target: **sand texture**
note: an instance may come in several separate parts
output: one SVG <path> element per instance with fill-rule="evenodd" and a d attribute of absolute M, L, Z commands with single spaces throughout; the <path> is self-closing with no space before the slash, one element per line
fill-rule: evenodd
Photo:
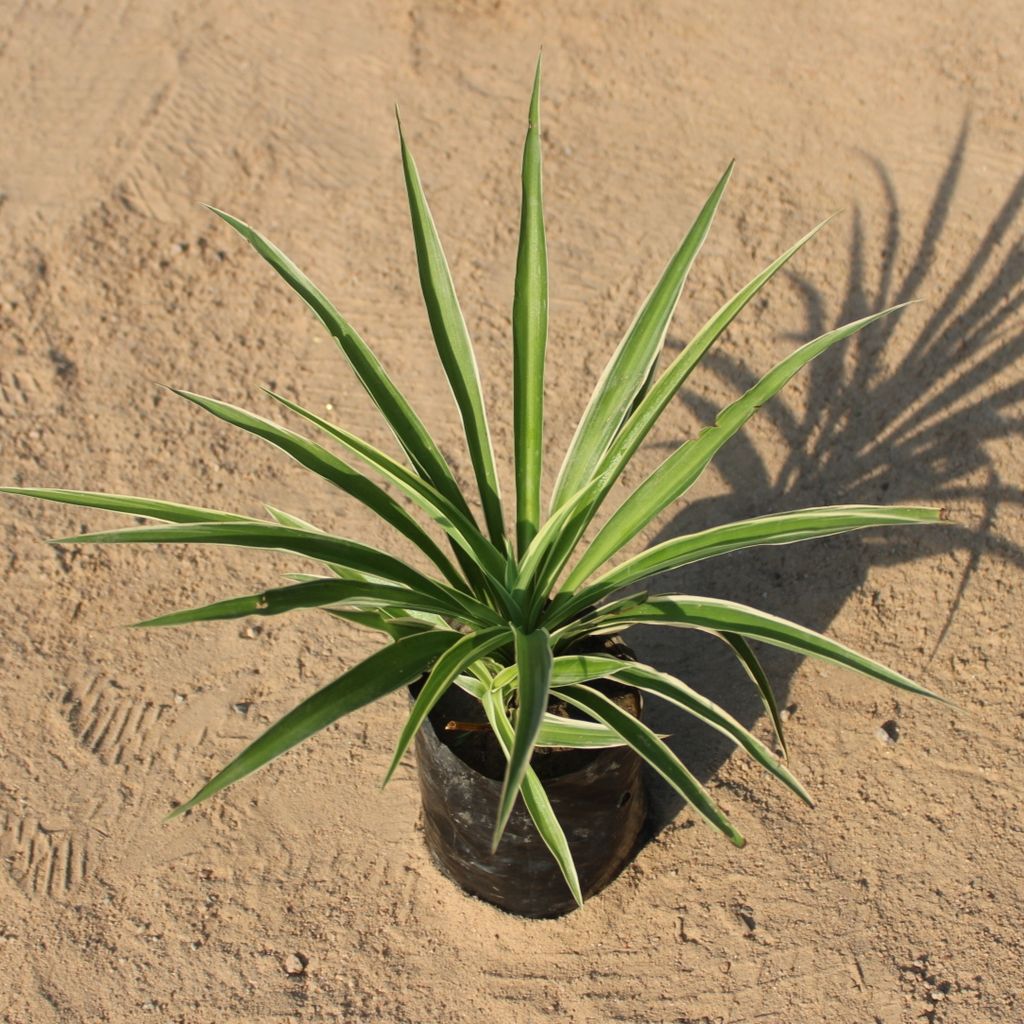
<path fill-rule="evenodd" d="M 45 540 L 132 520 L 10 497 L 0 503 L 0 1021 L 10 1024 L 165 1021 L 193 1024 L 571 1022 L 658 1024 L 1017 1024 L 1024 1019 L 1024 758 L 1021 427 L 1024 32 L 1018 3 L 592 2 L 287 3 L 0 0 L 0 482 L 144 494 L 260 515 L 265 501 L 348 536 L 404 552 L 403 540 L 274 449 L 211 418 L 161 387 L 176 385 L 281 418 L 260 387 L 277 388 L 394 452 L 392 437 L 310 312 L 243 242 L 198 203 L 211 202 L 260 227 L 321 285 L 380 355 L 468 484 L 473 475 L 420 300 L 392 112 L 398 100 L 476 343 L 506 494 L 511 490 L 510 313 L 518 220 L 520 151 L 534 57 L 545 46 L 544 149 L 552 291 L 546 487 L 604 362 L 730 157 L 738 169 L 668 337 L 674 352 L 721 302 L 824 215 L 844 211 L 734 325 L 664 418 L 623 482 L 628 489 L 800 340 L 893 302 L 924 300 L 803 372 L 720 456 L 711 472 L 641 540 L 648 542 L 761 512 L 840 502 L 931 503 L 951 509 L 949 525 L 868 533 L 704 562 L 659 583 L 660 589 L 741 599 L 834 635 L 947 695 L 957 709 L 910 697 L 844 670 L 764 650 L 787 716 L 793 768 L 818 802 L 809 810 L 719 737 L 656 708 L 650 713 L 750 841 L 739 851 L 657 790 L 657 834 L 608 890 L 559 921 L 521 921 L 465 896 L 437 873 L 423 847 L 413 759 L 379 790 L 404 711 L 398 695 L 342 721 L 181 821 L 160 818 L 291 706 L 376 648 L 376 636 L 315 613 L 150 632 L 121 628 L 142 617 L 264 588 L 308 564 L 282 555 L 208 548 L 51 546 Z M 770 733 L 752 690 L 713 639 L 638 629 L 632 646 L 717 699 L 766 739 Z"/>

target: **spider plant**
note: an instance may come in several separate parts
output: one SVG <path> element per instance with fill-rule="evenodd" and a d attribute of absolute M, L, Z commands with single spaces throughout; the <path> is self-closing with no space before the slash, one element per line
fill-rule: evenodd
<path fill-rule="evenodd" d="M 757 641 L 834 663 L 910 692 L 935 696 L 909 678 L 810 629 L 739 603 L 686 594 L 648 595 L 645 586 L 660 573 L 737 550 L 814 539 L 875 526 L 929 523 L 941 519 L 937 508 L 847 505 L 778 512 L 682 535 L 616 562 L 617 556 L 697 481 L 722 446 L 807 363 L 900 305 L 829 331 L 791 352 L 697 436 L 680 445 L 593 529 L 623 471 L 678 390 L 738 314 L 824 225 L 812 229 L 729 299 L 659 373 L 657 369 L 670 319 L 733 172 L 728 166 L 607 363 L 571 441 L 544 512 L 541 495 L 548 290 L 541 171 L 538 62 L 522 164 L 522 202 L 512 321 L 515 502 L 504 504 L 474 352 L 414 160 L 398 125 L 422 293 L 436 346 L 464 428 L 478 494 L 463 493 L 438 445 L 371 349 L 318 288 L 269 239 L 227 212 L 212 210 L 245 239 L 304 300 L 327 329 L 393 433 L 404 457 L 395 458 L 280 394 L 267 392 L 274 401 L 311 426 L 328 446 L 263 417 L 215 399 L 183 391 L 176 393 L 214 416 L 266 440 L 367 508 L 414 544 L 431 568 L 422 570 L 376 547 L 327 532 L 272 506 L 264 519 L 152 499 L 84 491 L 8 487 L 6 492 L 124 513 L 164 523 L 60 539 L 54 543 L 218 544 L 285 551 L 322 564 L 322 574 L 293 574 L 287 585 L 149 619 L 139 626 L 160 627 L 316 608 L 386 635 L 386 645 L 296 706 L 170 815 L 180 815 L 340 718 L 421 678 L 421 687 L 397 741 L 384 781 L 391 777 L 424 720 L 452 685 L 477 697 L 507 760 L 493 835 L 495 849 L 519 795 L 579 903 L 582 895 L 568 844 L 530 760 L 535 747 L 631 747 L 709 823 L 740 847 L 745 841 L 698 780 L 657 735 L 602 694 L 595 681 L 609 678 L 658 695 L 724 734 L 804 801 L 810 798 L 785 764 L 783 729 L 772 690 L 750 641 Z M 644 623 L 708 632 L 728 646 L 755 686 L 777 736 L 779 755 L 715 703 L 664 670 L 604 655 L 573 653 L 579 639 Z M 554 717 L 547 709 L 554 698 L 579 711 L 579 718 Z M 380 484 L 388 483 L 408 501 L 394 499 Z"/>

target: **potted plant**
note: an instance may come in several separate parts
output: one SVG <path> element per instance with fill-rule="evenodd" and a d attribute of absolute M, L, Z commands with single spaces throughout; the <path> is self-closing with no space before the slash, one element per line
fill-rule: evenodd
<path fill-rule="evenodd" d="M 640 693 L 654 693 L 723 733 L 802 799 L 808 796 L 786 766 L 782 722 L 752 639 L 832 662 L 911 692 L 935 696 L 900 673 L 796 623 L 730 601 L 680 594 L 649 596 L 645 585 L 660 573 L 739 549 L 807 540 L 875 526 L 937 522 L 943 515 L 935 508 L 848 505 L 779 512 L 683 535 L 611 564 L 647 525 L 688 490 L 731 436 L 806 363 L 898 306 L 828 332 L 791 352 L 696 437 L 679 446 L 592 531 L 622 471 L 696 365 L 743 308 L 823 225 L 808 233 L 733 296 L 659 373 L 657 367 L 667 329 L 690 267 L 703 243 L 733 170 L 729 164 L 601 375 L 561 465 L 546 512 L 542 511 L 547 274 L 541 176 L 538 63 L 522 165 L 522 208 L 513 308 L 514 503 L 503 503 L 474 354 L 415 164 L 398 126 L 421 284 L 436 346 L 463 424 L 478 494 L 463 493 L 440 449 L 369 347 L 319 290 L 279 249 L 243 221 L 214 209 L 295 289 L 325 326 L 391 429 L 405 457 L 399 461 L 278 393 L 270 396 L 363 465 L 359 470 L 316 441 L 240 408 L 192 393 L 177 392 L 215 416 L 265 439 L 369 509 L 418 548 L 430 569 L 419 569 L 383 550 L 328 533 L 273 507 L 265 519 L 157 500 L 82 491 L 10 487 L 4 491 L 154 519 L 163 523 L 67 538 L 56 543 L 210 543 L 286 551 L 322 564 L 322 574 L 293 574 L 288 585 L 150 619 L 138 625 L 155 627 L 315 608 L 385 634 L 386 645 L 299 704 L 172 813 L 179 816 L 341 717 L 408 686 L 412 705 L 385 774 L 385 782 L 416 740 L 428 842 L 440 864 L 470 890 L 513 911 L 540 916 L 563 912 L 606 883 L 633 852 L 645 816 L 640 764 L 661 775 L 705 820 L 739 846 L 745 841 L 693 774 L 640 719 Z M 668 673 L 637 661 L 612 637 L 639 622 L 710 632 L 730 648 L 756 687 L 777 736 L 778 754 L 717 705 Z M 390 484 L 409 501 L 402 505 L 373 478 Z M 451 550 L 425 528 L 432 524 Z"/>

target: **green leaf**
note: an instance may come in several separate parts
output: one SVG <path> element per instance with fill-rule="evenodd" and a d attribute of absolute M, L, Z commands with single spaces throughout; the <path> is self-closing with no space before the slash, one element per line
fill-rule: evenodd
<path fill-rule="evenodd" d="M 781 718 L 772 686 L 760 661 L 746 639 L 739 634 L 726 632 L 717 634 L 732 650 L 757 690 L 771 721 L 776 738 L 784 756 L 788 757 L 788 750 L 785 740 Z"/>
<path fill-rule="evenodd" d="M 168 819 L 182 814 L 209 797 L 242 778 L 341 717 L 414 681 L 434 659 L 459 638 L 459 634 L 449 631 L 433 631 L 401 639 L 374 654 L 342 675 L 296 707 L 263 734 L 193 796 L 170 813 Z"/>
<path fill-rule="evenodd" d="M 491 541 L 500 546 L 505 536 L 498 483 L 476 362 L 462 313 L 458 303 L 447 262 L 424 194 L 416 167 L 401 130 L 399 121 L 400 141 L 422 291 L 436 346 L 462 418 L 471 460 L 475 471 L 485 518 Z"/>
<path fill-rule="evenodd" d="M 792 622 L 739 603 L 713 598 L 682 595 L 670 595 L 653 598 L 620 614 L 600 615 L 594 620 L 594 625 L 606 628 L 640 624 L 661 624 L 695 628 L 717 633 L 734 633 L 779 647 L 846 667 L 904 690 L 941 700 L 939 696 L 899 673 L 816 632 Z M 571 630 L 560 631 L 567 636 L 571 634 Z"/>
<path fill-rule="evenodd" d="M 448 629 L 450 625 L 442 614 L 436 614 L 406 607 L 388 606 L 388 610 L 382 614 L 414 619 L 430 628 Z M 386 585 L 387 581 L 377 576 L 325 562 L 337 578 L 371 584 Z M 283 573 L 284 577 L 294 582 L 304 583 L 334 579 L 317 574 L 301 573 Z M 324 609 L 325 611 L 338 612 L 339 616 L 363 624 L 359 619 L 343 613 L 348 610 Z M 288 517 L 292 522 L 303 523 L 293 517 Z M 370 625 L 370 619 L 365 624 Z"/>
<path fill-rule="evenodd" d="M 557 510 L 568 496 L 585 486 L 596 474 L 598 465 L 641 391 L 646 386 L 663 346 L 666 332 L 691 266 L 706 237 L 733 169 L 731 162 L 607 365 L 578 426 L 561 468 L 551 502 L 551 510 Z"/>
<path fill-rule="evenodd" d="M 443 616 L 393 605 L 387 605 L 375 610 L 329 607 L 319 609 L 333 617 L 348 621 L 365 628 L 384 633 L 394 640 L 409 635 L 433 629 L 446 629 L 450 627 Z M 375 584 L 387 583 L 378 577 L 326 562 L 339 579 Z M 284 573 L 285 578 L 301 583 L 306 583 L 333 579 L 319 575 L 300 573 Z M 294 517 L 287 516 L 290 521 L 302 523 Z"/>
<path fill-rule="evenodd" d="M 581 685 L 559 687 L 559 696 L 617 731 L 628 745 L 668 782 L 702 817 L 728 837 L 738 847 L 745 846 L 745 840 L 730 822 L 698 781 L 664 743 L 651 730 L 594 689 Z"/>
<path fill-rule="evenodd" d="M 547 706 L 552 658 L 549 634 L 542 629 L 527 633 L 513 627 L 516 667 L 518 675 L 517 697 L 518 701 L 514 738 L 498 805 L 498 812 L 492 842 L 492 852 L 496 850 L 520 789 Z"/>
<path fill-rule="evenodd" d="M 754 415 L 761 405 L 777 393 L 801 368 L 826 349 L 903 306 L 904 304 L 861 319 L 825 334 L 801 347 L 780 362 L 748 392 L 721 412 L 713 426 L 704 429 L 698 437 L 685 443 L 632 492 L 598 534 L 566 581 L 565 590 L 576 589 L 598 568 L 633 538 L 664 509 L 683 494 L 699 477 L 717 452 Z"/>
<path fill-rule="evenodd" d="M 398 640 L 404 637 L 431 631 L 436 628 L 423 620 L 397 616 L 381 611 L 370 611 L 330 608 L 321 609 L 332 616 L 377 632 L 382 632 L 393 640 Z"/>
<path fill-rule="evenodd" d="M 264 504 L 264 508 L 274 521 L 283 526 L 315 532 L 323 532 L 317 527 L 307 521 L 268 504 Z"/>
<path fill-rule="evenodd" d="M 546 571 L 546 559 L 569 519 L 581 508 L 591 501 L 602 485 L 601 479 L 592 482 L 574 495 L 553 514 L 549 518 L 535 535 L 520 562 L 513 593 L 533 594 L 538 605 L 545 600 L 550 589 Z"/>
<path fill-rule="evenodd" d="M 486 693 L 490 692 L 491 686 L 491 678 L 489 673 L 479 661 L 471 667 L 469 672 L 458 676 L 455 680 L 456 684 L 467 693 L 482 702 Z"/>
<path fill-rule="evenodd" d="M 524 803 L 539 834 L 554 857 L 577 904 L 582 907 L 583 899 L 577 871 L 564 831 L 558 821 L 542 784 L 532 767 L 527 765 L 522 782 L 522 792 Z M 493 694 L 487 692 L 482 697 L 484 710 L 507 759 L 511 758 L 511 750 L 514 744 L 514 733 L 503 708 Z"/>
<path fill-rule="evenodd" d="M 386 785 L 393 775 L 413 738 L 423 722 L 457 676 L 466 671 L 472 663 L 492 652 L 511 638 L 507 627 L 497 626 L 464 636 L 454 644 L 438 659 L 420 691 L 402 730 L 391 761 L 382 785 Z"/>
<path fill-rule="evenodd" d="M 541 144 L 539 118 L 541 62 L 538 58 L 533 88 L 522 166 L 522 202 L 513 309 L 513 383 L 515 472 L 517 499 L 517 550 L 521 557 L 540 527 L 540 494 L 543 448 L 544 369 L 548 315 L 547 253 L 543 213 Z"/>
<path fill-rule="evenodd" d="M 567 748 L 571 749 L 610 748 L 624 745 L 622 738 L 611 728 L 596 722 L 567 718 L 546 713 L 538 731 L 535 747 Z"/>
<path fill-rule="evenodd" d="M 297 609 L 320 608 L 332 604 L 363 604 L 372 609 L 395 606 L 451 615 L 456 609 L 405 587 L 397 587 L 339 579 L 323 578 L 302 582 L 294 586 L 271 589 L 261 593 L 234 598 L 167 614 L 137 623 L 135 627 L 153 627 L 174 626 L 204 621 L 228 620 L 252 615 L 267 616 L 282 614 Z"/>
<path fill-rule="evenodd" d="M 730 523 L 674 538 L 654 546 L 627 560 L 596 579 L 593 584 L 572 594 L 567 587 L 556 598 L 548 619 L 553 623 L 566 621 L 582 610 L 621 588 L 697 561 L 756 546 L 785 544 L 824 537 L 876 526 L 927 524 L 941 521 L 941 509 L 922 507 L 888 507 L 864 505 L 837 505 L 778 513 Z"/>
<path fill-rule="evenodd" d="M 381 519 L 415 544 L 441 571 L 454 586 L 464 583 L 458 572 L 435 542 L 411 516 L 389 495 L 378 486 L 319 445 L 281 426 L 233 405 L 178 389 L 170 389 L 223 421 L 264 439 L 290 456 L 301 465 L 356 499 L 377 514 Z"/>
<path fill-rule="evenodd" d="M 638 689 L 653 693 L 672 703 L 729 738 L 809 805 L 813 805 L 808 794 L 787 768 L 777 759 L 765 745 L 723 709 L 674 676 L 637 662 L 624 662 L 618 659 L 599 656 L 579 656 L 574 659 L 556 658 L 557 667 L 553 672 L 553 686 L 556 692 L 561 693 L 561 679 L 568 678 L 574 683 L 605 677 L 613 678 Z"/>
<path fill-rule="evenodd" d="M 357 542 L 327 534 L 256 522 L 234 522 L 145 527 L 141 527 L 62 538 L 51 542 L 59 544 L 109 543 L 206 543 L 262 549 L 279 549 L 328 563 L 336 563 L 404 585 L 460 609 L 459 617 L 471 622 L 480 621 L 490 624 L 497 621 L 493 611 L 470 597 L 425 576 L 399 559 Z"/>
<path fill-rule="evenodd" d="M 324 566 L 330 570 L 336 577 L 347 580 L 353 580 L 368 583 L 384 584 L 389 581 L 381 577 L 330 562 L 323 562 Z M 267 512 L 278 524 L 296 529 L 305 530 L 320 534 L 325 532 L 304 520 L 269 505 L 264 505 Z M 284 577 L 296 582 L 307 582 L 326 578 L 320 575 L 305 573 L 284 573 Z M 445 628 L 446 624 L 439 619 L 435 624 Z"/>
<path fill-rule="evenodd" d="M 447 463 L 423 424 L 361 337 L 341 316 L 322 293 L 295 265 L 283 252 L 246 223 L 218 209 L 208 206 L 210 210 L 237 231 L 303 299 L 334 338 L 366 391 L 374 402 L 419 473 L 468 514 L 469 510 Z"/>
<path fill-rule="evenodd" d="M 185 505 L 152 499 L 98 492 L 45 488 L 0 487 L 0 493 L 32 497 L 61 503 L 94 508 L 175 523 L 220 522 L 254 522 L 252 518 L 207 508 Z"/>
<path fill-rule="evenodd" d="M 648 598 L 648 591 L 640 591 L 592 608 L 588 608 L 570 622 L 552 633 L 555 644 L 555 650 L 560 654 L 569 654 L 574 642 L 581 636 L 596 636 L 615 633 L 617 627 L 613 625 L 603 627 L 601 623 L 612 620 L 616 614 L 624 614 L 645 603 Z M 549 623 L 546 628 L 551 628 Z"/>
<path fill-rule="evenodd" d="M 588 507 L 582 508 L 565 529 L 557 547 L 549 557 L 550 569 L 549 578 L 555 579 L 567 563 L 589 524 L 628 463 L 667 405 L 709 349 L 747 304 L 796 253 L 828 223 L 828 218 L 809 232 L 753 279 L 711 317 L 653 385 L 645 382 L 643 398 L 639 397 L 628 418 L 612 441 L 595 472 L 606 480 L 602 491 Z"/>
<path fill-rule="evenodd" d="M 614 482 L 674 396 L 710 348 L 744 308 L 791 258 L 833 219 L 829 217 L 816 226 L 757 275 L 729 300 L 708 320 L 649 390 L 617 435 L 602 461 L 599 472 L 610 474 L 609 487 Z"/>
<path fill-rule="evenodd" d="M 480 532 L 472 517 L 464 513 L 430 484 L 422 480 L 384 453 L 344 429 L 334 425 L 281 395 L 268 391 L 269 396 L 315 425 L 400 488 L 412 501 L 432 518 L 496 583 L 500 584 L 504 575 L 505 561 L 498 549 Z"/>

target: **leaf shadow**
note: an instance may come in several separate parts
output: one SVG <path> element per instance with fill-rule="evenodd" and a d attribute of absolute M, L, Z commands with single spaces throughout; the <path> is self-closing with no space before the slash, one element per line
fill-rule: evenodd
<path fill-rule="evenodd" d="M 893 566 L 946 554 L 960 577 L 939 632 L 895 665 L 928 686 L 938 653 L 984 553 L 1024 568 L 1024 550 L 992 532 L 998 508 L 1024 505 L 1024 489 L 1003 476 L 986 443 L 1024 434 L 1020 410 L 1024 378 L 1012 372 L 1024 353 L 1024 235 L 1021 231 L 1024 184 L 1022 173 L 950 287 L 907 343 L 901 315 L 888 317 L 815 362 L 805 371 L 806 391 L 799 401 L 784 391 L 760 411 L 773 436 L 770 447 L 745 432 L 732 440 L 715 462 L 726 492 L 688 504 L 653 540 L 659 542 L 720 523 L 776 511 L 836 503 L 926 504 L 950 507 L 953 521 L 940 527 L 863 531 L 825 540 L 742 552 L 697 564 L 659 578 L 651 591 L 698 594 L 739 600 L 825 632 L 851 596 L 865 587 L 871 566 Z M 803 306 L 804 329 L 786 340 L 799 343 L 842 323 L 915 297 L 931 280 L 946 228 L 966 156 L 969 125 L 965 120 L 934 194 L 920 235 L 907 238 L 896 186 L 883 163 L 863 153 L 877 180 L 886 212 L 881 264 L 873 269 L 869 256 L 879 248 L 867 234 L 859 207 L 854 212 L 849 245 L 849 270 L 840 310 L 832 317 L 823 294 L 804 276 L 789 275 Z M 748 728 L 766 729 L 760 700 L 728 650 L 717 639 L 688 630 L 642 628 L 630 633 L 630 642 L 646 660 L 681 677 L 724 706 Z M 644 716 L 701 781 L 708 782 L 733 752 L 729 741 L 664 702 L 650 699 Z M 786 707 L 801 656 L 757 645 L 781 707 Z M 739 393 L 754 385 L 758 376 L 723 346 L 709 353 L 702 366 Z M 678 815 L 683 803 L 660 779 L 651 779 L 652 833 L 660 831 Z M 899 622 L 886 614 L 884 593 L 870 594 L 879 629 L 898 636 Z M 681 399 L 703 422 L 712 422 L 717 409 L 692 390 Z M 887 688 L 850 673 L 850 683 Z M 900 331 L 899 352 L 891 339 Z"/>

